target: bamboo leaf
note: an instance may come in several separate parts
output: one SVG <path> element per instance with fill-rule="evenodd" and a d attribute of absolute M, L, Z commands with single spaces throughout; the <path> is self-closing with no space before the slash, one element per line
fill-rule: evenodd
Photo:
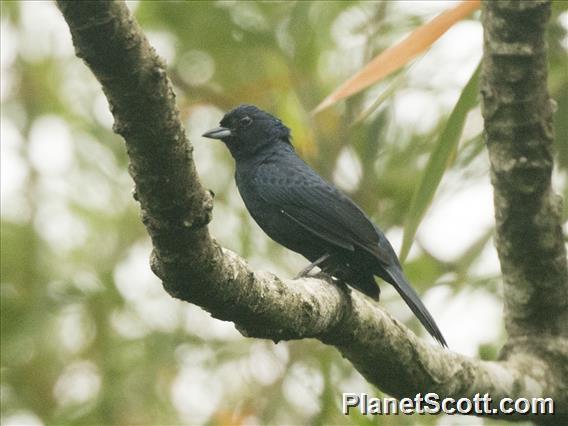
<path fill-rule="evenodd" d="M 427 164 L 420 182 L 413 196 L 406 222 L 400 256 L 402 262 L 408 254 L 418 227 L 434 196 L 444 173 L 453 157 L 455 156 L 468 112 L 477 105 L 478 84 L 480 67 L 479 64 L 462 92 L 454 108 L 451 113 Z"/>
<path fill-rule="evenodd" d="M 327 97 L 313 110 L 314 115 L 340 100 L 350 96 L 379 81 L 405 65 L 420 53 L 427 49 L 453 25 L 479 8 L 480 0 L 464 0 L 455 7 L 442 13 L 427 23 L 421 26 L 400 42 L 386 49 L 375 58 L 361 70 L 344 83 Z"/>

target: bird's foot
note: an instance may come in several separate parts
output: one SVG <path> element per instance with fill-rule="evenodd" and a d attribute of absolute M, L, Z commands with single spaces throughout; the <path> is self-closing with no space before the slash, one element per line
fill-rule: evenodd
<path fill-rule="evenodd" d="M 313 264 L 311 264 L 304 268 L 300 271 L 298 273 L 293 279 L 297 279 L 307 277 L 305 276 L 309 276 L 309 273 L 313 270 L 314 266 L 311 265 Z"/>
<path fill-rule="evenodd" d="M 293 279 L 297 279 L 308 276 L 309 274 L 314 268 L 330 258 L 332 256 L 331 255 L 327 253 L 318 258 L 317 260 L 310 264 L 299 272 Z"/>
<path fill-rule="evenodd" d="M 320 270 L 320 271 L 317 272 L 309 276 L 313 278 L 325 280 L 325 281 L 336 282 L 337 280 L 333 275 L 328 272 Z"/>
<path fill-rule="evenodd" d="M 352 290 L 352 289 L 344 280 L 340 279 L 336 279 L 335 282 L 336 283 L 338 288 L 342 291 L 350 298 Z"/>
<path fill-rule="evenodd" d="M 313 278 L 318 278 L 329 282 L 333 284 L 349 298 L 351 297 L 352 289 L 346 281 L 333 275 L 332 273 L 324 271 L 320 271 L 310 276 Z"/>

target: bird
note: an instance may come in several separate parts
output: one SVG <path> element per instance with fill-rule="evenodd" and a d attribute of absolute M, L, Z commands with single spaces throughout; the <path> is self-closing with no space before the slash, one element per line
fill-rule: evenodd
<path fill-rule="evenodd" d="M 311 262 L 296 278 L 308 275 L 315 267 L 356 289 L 375 300 L 379 301 L 380 289 L 375 279 L 376 275 L 393 286 L 431 336 L 445 348 L 447 343 L 433 318 L 405 276 L 396 253 L 383 233 L 354 201 L 321 176 L 298 156 L 292 143 L 291 131 L 280 119 L 252 105 L 242 104 L 226 113 L 220 121 L 220 126 L 206 132 L 201 136 L 222 141 L 227 147 L 235 161 L 235 179 L 237 187 L 247 209 L 254 220 L 269 237 L 286 248 L 302 255 Z"/>

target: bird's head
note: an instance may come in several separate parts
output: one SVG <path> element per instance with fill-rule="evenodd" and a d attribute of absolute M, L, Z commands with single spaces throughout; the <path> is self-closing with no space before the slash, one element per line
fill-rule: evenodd
<path fill-rule="evenodd" d="M 224 142 L 227 146 L 235 159 L 244 158 L 251 156 L 280 143 L 284 143 L 291 146 L 290 137 L 290 130 L 277 118 L 253 105 L 240 105 L 226 114 L 220 122 L 220 127 L 212 129 L 203 134 L 202 136 L 213 139 L 218 139 Z"/>

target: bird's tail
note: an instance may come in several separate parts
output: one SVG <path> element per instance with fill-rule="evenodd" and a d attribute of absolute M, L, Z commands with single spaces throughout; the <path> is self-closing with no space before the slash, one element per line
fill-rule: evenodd
<path fill-rule="evenodd" d="M 442 346 L 447 347 L 447 344 L 442 334 L 431 315 L 405 277 L 400 269 L 395 266 L 386 268 L 386 271 L 393 281 L 394 287 L 432 337 L 438 341 Z"/>

